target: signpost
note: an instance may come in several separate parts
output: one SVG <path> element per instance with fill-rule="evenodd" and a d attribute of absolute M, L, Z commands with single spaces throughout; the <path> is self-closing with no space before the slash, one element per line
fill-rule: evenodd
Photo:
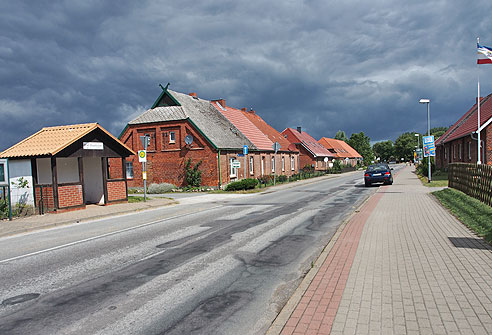
<path fill-rule="evenodd" d="M 246 145 L 243 146 L 244 163 L 244 179 L 248 178 L 247 177 L 247 162 L 248 146 Z"/>
<path fill-rule="evenodd" d="M 138 152 L 139 160 L 142 164 L 142 176 L 144 183 L 144 201 L 146 201 L 146 190 L 147 170 L 147 148 L 150 142 L 150 136 L 144 135 L 146 136 L 140 136 L 140 137 L 144 150 L 139 150 Z"/>
<path fill-rule="evenodd" d="M 435 156 L 435 146 L 434 137 L 435 136 L 432 135 L 428 136 L 423 136 L 423 145 L 424 157 L 428 157 L 428 181 L 430 184 L 431 178 L 431 156 Z"/>
<path fill-rule="evenodd" d="M 281 145 L 278 143 L 280 142 L 275 142 L 272 147 L 274 151 L 274 183 L 274 187 L 276 183 L 276 155 L 278 151 L 279 149 L 280 151 Z"/>

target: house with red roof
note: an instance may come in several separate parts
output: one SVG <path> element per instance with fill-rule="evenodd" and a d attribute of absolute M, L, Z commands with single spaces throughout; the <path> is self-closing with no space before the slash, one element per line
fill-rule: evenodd
<path fill-rule="evenodd" d="M 299 152 L 299 165 L 302 169 L 307 166 L 315 169 L 316 170 L 326 170 L 329 166 L 329 162 L 336 159 L 336 155 L 332 153 L 323 146 L 307 133 L 303 131 L 301 127 L 296 127 L 298 129 L 286 128 L 282 133 L 289 142 L 295 145 Z"/>
<path fill-rule="evenodd" d="M 248 113 L 245 112 L 246 109 L 241 110 L 227 106 L 224 99 L 212 100 L 212 105 L 223 115 L 247 138 L 253 143 L 256 148 L 248 152 L 246 163 L 239 171 L 239 178 L 256 178 L 265 175 L 275 174 L 289 176 L 298 172 L 298 153 L 294 146 L 294 151 L 289 150 L 290 143 L 252 111 Z M 273 148 L 275 142 L 279 142 L 280 147 L 276 155 Z M 238 161 L 245 161 L 244 157 L 238 157 Z"/>
<path fill-rule="evenodd" d="M 342 161 L 342 163 L 346 165 L 355 166 L 358 162 L 362 161 L 362 156 L 354 149 L 350 145 L 344 141 L 330 138 L 322 137 L 318 142 L 332 153 L 335 154 L 336 158 Z"/>
<path fill-rule="evenodd" d="M 447 168 L 448 164 L 455 162 L 476 163 L 478 158 L 478 145 L 477 141 L 478 117 L 478 112 L 476 103 L 436 141 L 436 164 L 437 168 Z M 480 126 L 481 148 L 481 162 L 484 164 L 492 165 L 492 93 L 486 97 L 480 99 Z"/>

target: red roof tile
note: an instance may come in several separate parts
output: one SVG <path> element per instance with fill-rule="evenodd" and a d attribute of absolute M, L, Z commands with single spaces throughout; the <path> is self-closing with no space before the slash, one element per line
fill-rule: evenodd
<path fill-rule="evenodd" d="M 362 156 L 346 142 L 341 140 L 334 139 L 323 137 L 318 142 L 331 152 L 334 151 L 337 158 L 362 158 Z"/>
<path fill-rule="evenodd" d="M 299 143 L 316 157 L 329 157 L 334 158 L 337 156 L 332 153 L 314 139 L 314 138 L 304 131 L 298 132 L 297 130 L 290 128 L 286 128 L 282 133 L 283 135 L 287 135 L 287 139 L 292 143 Z"/>
<path fill-rule="evenodd" d="M 281 147 L 280 151 L 293 151 L 298 152 L 294 145 L 290 150 L 289 147 L 291 144 L 283 135 L 268 124 L 259 116 L 253 111 L 248 111 L 242 110 L 243 115 L 244 115 L 261 131 L 273 142 L 278 142 Z"/>
<path fill-rule="evenodd" d="M 263 132 L 259 129 L 239 110 L 225 105 L 224 99 L 219 101 L 212 101 L 212 105 L 221 113 L 245 136 L 255 145 L 258 149 L 266 151 L 272 151 L 273 143 Z M 223 105 L 220 103 L 221 101 Z"/>
<path fill-rule="evenodd" d="M 462 137 L 467 136 L 474 132 L 476 132 L 478 127 L 477 108 L 477 104 L 474 104 L 470 110 L 469 110 L 452 126 L 436 141 L 436 145 L 444 144 L 445 143 Z M 492 118 L 492 93 L 486 97 L 481 99 L 480 110 L 480 117 L 481 121 L 480 124 L 482 125 Z"/>

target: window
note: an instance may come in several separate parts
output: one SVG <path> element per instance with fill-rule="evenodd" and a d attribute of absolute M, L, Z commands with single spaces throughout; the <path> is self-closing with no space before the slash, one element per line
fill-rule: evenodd
<path fill-rule="evenodd" d="M 5 167 L 4 163 L 0 163 L 0 182 L 3 183 L 5 182 Z"/>
<path fill-rule="evenodd" d="M 272 172 L 275 172 L 275 159 L 273 156 L 271 159 L 271 164 Z"/>
<path fill-rule="evenodd" d="M 453 157 L 454 160 L 456 157 L 456 150 L 455 145 L 452 145 Z"/>
<path fill-rule="evenodd" d="M 265 170 L 265 157 L 262 157 L 261 162 L 261 174 L 263 177 Z"/>
<path fill-rule="evenodd" d="M 230 177 L 235 177 L 237 176 L 238 168 L 234 166 L 234 164 L 236 161 L 236 159 L 234 158 L 230 158 L 229 161 L 230 173 Z"/>
<path fill-rule="evenodd" d="M 294 171 L 295 169 L 295 163 L 294 156 L 291 156 L 291 171 Z"/>
<path fill-rule="evenodd" d="M 447 159 L 448 149 L 446 146 L 444 149 L 444 155 L 445 159 Z"/>
<path fill-rule="evenodd" d="M 458 154 L 460 161 L 462 158 L 462 145 L 463 144 L 459 143 L 458 148 Z"/>
<path fill-rule="evenodd" d="M 129 179 L 133 179 L 134 175 L 133 177 L 133 162 L 126 162 L 126 178 Z"/>
<path fill-rule="evenodd" d="M 285 158 L 286 157 L 282 156 L 282 171 L 285 171 Z"/>
<path fill-rule="evenodd" d="M 254 157 L 252 156 L 250 156 L 249 162 L 249 166 L 250 174 L 253 175 L 254 173 Z"/>
<path fill-rule="evenodd" d="M 169 143 L 175 143 L 175 133 L 174 131 L 170 131 L 169 134 Z"/>

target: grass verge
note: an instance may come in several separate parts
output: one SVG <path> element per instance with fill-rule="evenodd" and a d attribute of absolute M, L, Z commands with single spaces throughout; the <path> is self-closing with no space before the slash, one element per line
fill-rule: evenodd
<path fill-rule="evenodd" d="M 453 215 L 457 217 L 460 221 L 480 236 L 484 237 L 484 239 L 492 245 L 492 207 L 489 206 L 455 189 L 448 188 L 440 191 L 432 192 L 433 195 L 440 201 L 442 205 L 449 209 Z"/>
<path fill-rule="evenodd" d="M 144 201 L 144 197 L 142 196 L 130 196 L 129 194 L 128 198 L 128 202 L 131 203 L 143 202 Z M 150 200 L 149 196 L 148 198 L 147 196 L 147 200 Z"/>
<path fill-rule="evenodd" d="M 443 172 L 439 171 L 432 175 L 432 179 L 430 183 L 428 182 L 428 178 L 427 176 L 423 176 L 417 173 L 418 178 L 419 178 L 424 186 L 429 187 L 447 187 L 448 185 L 448 176 L 447 172 Z"/>

